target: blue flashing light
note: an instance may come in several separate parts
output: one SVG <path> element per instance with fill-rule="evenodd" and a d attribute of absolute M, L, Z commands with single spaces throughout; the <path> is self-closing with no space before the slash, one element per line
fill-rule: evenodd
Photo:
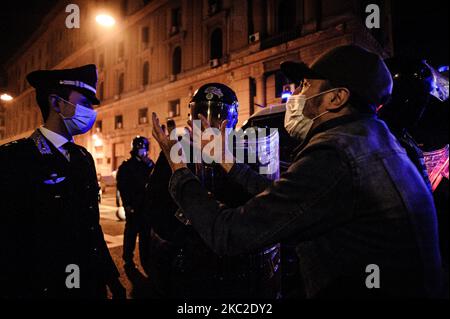
<path fill-rule="evenodd" d="M 287 102 L 287 100 L 291 95 L 292 97 L 292 93 L 290 91 L 286 91 L 282 93 L 282 100 L 284 101 L 286 100 Z"/>

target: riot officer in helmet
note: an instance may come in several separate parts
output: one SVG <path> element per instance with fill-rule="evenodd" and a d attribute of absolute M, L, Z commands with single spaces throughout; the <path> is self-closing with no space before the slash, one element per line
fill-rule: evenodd
<path fill-rule="evenodd" d="M 132 142 L 131 157 L 120 165 L 117 175 L 117 187 L 120 193 L 125 210 L 126 218 L 126 223 L 124 233 L 123 258 L 126 270 L 136 267 L 133 259 L 137 236 L 139 235 L 139 244 L 141 261 L 146 259 L 146 253 L 148 250 L 149 230 L 148 224 L 144 213 L 145 197 L 145 190 L 149 181 L 150 175 L 154 167 L 153 161 L 148 157 L 149 147 L 149 142 L 147 138 L 142 136 L 136 136 Z"/>
<path fill-rule="evenodd" d="M 237 97 L 234 91 L 227 86 L 219 83 L 211 83 L 203 86 L 195 92 L 189 104 L 189 106 L 191 113 L 191 119 L 198 119 L 198 115 L 200 114 L 204 115 L 211 124 L 211 126 L 218 128 L 223 120 L 228 120 L 227 127 L 231 128 L 235 128 L 238 120 L 238 105 L 239 105 Z"/>
<path fill-rule="evenodd" d="M 170 199 L 164 207 L 160 207 L 159 211 L 164 211 L 159 218 L 152 219 L 153 230 L 161 237 L 170 241 L 171 247 L 170 279 L 171 295 L 176 297 L 213 298 L 253 297 L 257 296 L 272 298 L 277 294 L 268 287 L 277 275 L 273 272 L 265 271 L 272 268 L 267 264 L 276 265 L 278 256 L 274 252 L 277 248 L 271 248 L 270 253 L 274 260 L 262 251 L 231 257 L 225 257 L 215 254 L 204 242 L 172 200 L 167 190 L 171 172 L 165 157 L 161 154 L 152 177 L 150 194 L 152 211 L 156 214 L 155 205 L 160 197 Z M 226 85 L 218 83 L 208 83 L 199 88 L 193 96 L 189 104 L 190 120 L 198 120 L 199 113 L 206 117 L 213 127 L 219 128 L 223 120 L 228 120 L 228 128 L 235 128 L 238 121 L 238 100 L 234 91 Z M 236 207 L 247 201 L 250 196 L 241 186 L 231 182 L 227 179 L 226 174 L 219 165 L 200 163 L 187 165 L 198 177 L 202 183 L 215 197 L 231 206 Z M 168 207 L 170 207 L 170 215 L 167 215 Z M 163 169 L 166 174 L 159 174 Z M 159 176 L 159 180 L 152 180 Z M 172 228 L 168 228 L 169 222 Z"/>
<path fill-rule="evenodd" d="M 214 128 L 220 128 L 221 121 L 228 120 L 227 128 L 235 128 L 238 120 L 238 100 L 234 91 L 227 86 L 219 83 L 211 83 L 203 86 L 195 92 L 189 104 L 190 114 L 190 121 L 199 120 L 199 114 L 203 115 Z M 220 166 L 212 164 L 198 163 L 195 166 L 195 172 L 202 182 L 202 183 L 210 192 L 215 193 L 228 194 L 227 190 L 217 189 L 220 185 L 219 181 L 223 172 Z"/>

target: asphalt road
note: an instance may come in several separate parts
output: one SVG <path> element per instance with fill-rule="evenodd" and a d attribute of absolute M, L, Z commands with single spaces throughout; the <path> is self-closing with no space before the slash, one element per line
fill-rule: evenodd
<path fill-rule="evenodd" d="M 149 279 L 145 274 L 139 262 L 138 244 L 136 247 L 134 260 L 137 266 L 137 270 L 125 273 L 124 264 L 122 259 L 123 245 L 123 233 L 126 222 L 121 220 L 116 217 L 117 206 L 116 208 L 115 193 L 115 189 L 108 188 L 106 193 L 102 196 L 102 200 L 100 204 L 100 223 L 103 230 L 104 236 L 113 259 L 120 272 L 120 280 L 126 289 L 127 291 L 127 298 L 134 299 L 139 299 L 158 298 L 159 296 L 154 290 Z"/>

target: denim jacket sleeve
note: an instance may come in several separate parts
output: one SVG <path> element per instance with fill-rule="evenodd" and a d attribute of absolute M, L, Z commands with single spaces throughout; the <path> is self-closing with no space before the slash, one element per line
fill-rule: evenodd
<path fill-rule="evenodd" d="M 251 195 L 256 195 L 260 193 L 270 186 L 272 181 L 264 176 L 259 174 L 253 170 L 248 166 L 244 164 L 236 163 L 228 173 L 228 177 L 232 179 L 235 182 L 239 184 Z"/>
<path fill-rule="evenodd" d="M 352 189 L 351 172 L 347 164 L 336 150 L 331 148 L 320 148 L 299 157 L 281 178 L 250 200 L 245 205 L 235 208 L 229 208 L 209 197 L 207 191 L 202 188 L 198 179 L 187 169 L 180 169 L 174 172 L 169 183 L 169 190 L 174 200 L 191 221 L 194 227 L 206 243 L 219 255 L 234 255 L 254 250 L 292 237 L 305 239 L 321 233 L 327 228 L 332 227 L 344 217 L 340 212 L 351 214 L 348 201 L 342 201 L 341 198 L 348 198 L 348 192 Z"/>

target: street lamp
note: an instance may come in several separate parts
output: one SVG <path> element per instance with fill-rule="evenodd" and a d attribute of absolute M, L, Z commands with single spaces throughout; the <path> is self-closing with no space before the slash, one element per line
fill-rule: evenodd
<path fill-rule="evenodd" d="M 114 18 L 110 15 L 106 14 L 100 14 L 96 16 L 96 22 L 100 25 L 106 27 L 110 27 L 114 26 L 116 22 Z"/>
<path fill-rule="evenodd" d="M 95 134 L 92 135 L 92 138 L 94 142 L 94 147 L 99 147 L 103 145 L 103 141 L 99 135 L 95 133 Z"/>
<path fill-rule="evenodd" d="M 13 97 L 10 95 L 6 93 L 2 94 L 1 93 L 0 98 L 3 101 L 5 101 L 7 102 L 13 100 Z"/>

